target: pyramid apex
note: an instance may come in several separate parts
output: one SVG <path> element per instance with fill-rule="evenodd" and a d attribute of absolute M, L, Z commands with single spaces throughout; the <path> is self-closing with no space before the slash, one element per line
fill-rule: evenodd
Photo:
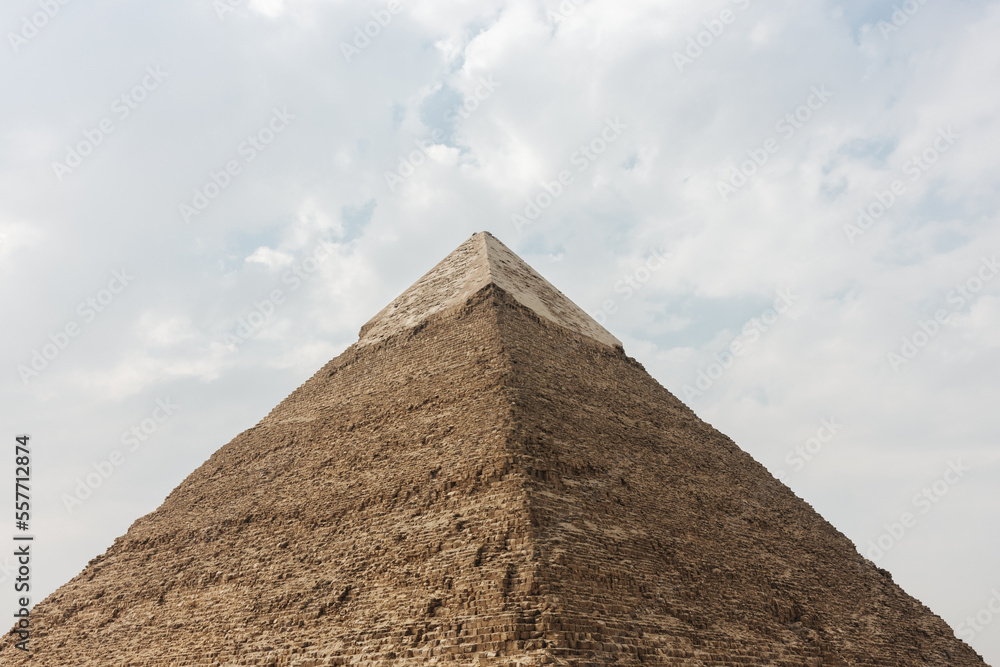
<path fill-rule="evenodd" d="M 396 333 L 415 327 L 435 313 L 462 302 L 487 285 L 494 284 L 540 317 L 612 347 L 621 346 L 621 342 L 489 232 L 485 230 L 474 234 L 394 300 L 362 327 L 358 344 L 363 346 L 376 343 Z"/>

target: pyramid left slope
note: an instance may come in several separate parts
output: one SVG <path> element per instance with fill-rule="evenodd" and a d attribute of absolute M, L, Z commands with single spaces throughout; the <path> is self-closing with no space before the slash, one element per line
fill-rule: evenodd
<path fill-rule="evenodd" d="M 422 646 L 446 646 L 456 635 L 483 634 L 482 643 L 499 650 L 520 636 L 520 600 L 532 590 L 528 516 L 522 481 L 510 462 L 511 403 L 503 384 L 507 371 L 492 309 L 460 305 L 419 332 L 401 334 L 395 344 L 352 348 L 330 362 L 258 424 L 222 448 L 172 492 L 160 508 L 141 519 L 80 574 L 34 608 L 33 658 L 26 660 L 7 638 L 0 650 L 0 663 L 49 665 L 328 664 L 318 652 L 359 657 L 377 645 L 382 655 L 401 626 Z M 451 619 L 474 619 L 479 628 L 441 620 L 444 604 Z M 407 657 L 406 645 L 399 644 L 399 658 Z"/>

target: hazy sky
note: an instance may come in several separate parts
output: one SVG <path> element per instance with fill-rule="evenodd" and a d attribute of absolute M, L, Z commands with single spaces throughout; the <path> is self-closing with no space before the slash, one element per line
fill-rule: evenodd
<path fill-rule="evenodd" d="M 1000 584 L 1000 426 L 1000 263 L 1000 2 L 774 2 L 447 1 L 204 0 L 165 3 L 10 0 L 0 11 L 5 38 L 0 57 L 0 313 L 0 437 L 32 434 L 35 602 L 73 576 L 223 444 L 256 422 L 320 366 L 356 340 L 359 326 L 471 234 L 488 229 L 600 321 L 660 382 L 769 468 L 992 663 L 1000 664 Z M 13 606 L 12 582 L 1 569 L 0 614 Z M 13 486 L 13 455 L 0 463 L 4 489 Z"/>

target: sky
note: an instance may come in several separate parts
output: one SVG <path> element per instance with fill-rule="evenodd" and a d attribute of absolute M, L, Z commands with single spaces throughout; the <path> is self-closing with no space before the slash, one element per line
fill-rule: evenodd
<path fill-rule="evenodd" d="M 164 3 L 11 0 L 0 7 L 0 90 L 0 337 L 0 438 L 30 434 L 33 604 L 75 575 L 221 446 L 256 422 L 327 361 L 355 342 L 361 325 L 475 231 L 489 230 L 606 327 L 658 381 L 772 471 L 993 664 L 1000 663 L 1000 425 L 1000 213 L 1000 1 L 883 2 L 516 0 L 455 1 L 192 0 Z M 0 613 L 14 613 L 12 557 L 0 557 Z M 14 491 L 14 456 L 0 460 L 3 487 Z"/>

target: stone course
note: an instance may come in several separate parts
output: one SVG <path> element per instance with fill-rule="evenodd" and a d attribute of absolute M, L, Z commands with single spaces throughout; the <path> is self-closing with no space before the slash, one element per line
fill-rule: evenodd
<path fill-rule="evenodd" d="M 518 265 L 518 281 L 489 264 L 502 255 L 482 233 L 463 245 L 445 280 L 433 279 L 365 326 L 359 342 L 328 363 L 258 423 L 218 450 L 171 493 L 160 508 L 139 520 L 102 555 L 33 610 L 35 652 L 28 658 L 14 649 L 12 634 L 0 646 L 0 664 L 62 667 L 169 666 L 491 665 L 884 666 L 985 664 L 944 622 L 856 552 L 853 544 L 730 440 L 697 417 L 620 348 L 563 303 L 564 295 L 537 288 Z"/>

